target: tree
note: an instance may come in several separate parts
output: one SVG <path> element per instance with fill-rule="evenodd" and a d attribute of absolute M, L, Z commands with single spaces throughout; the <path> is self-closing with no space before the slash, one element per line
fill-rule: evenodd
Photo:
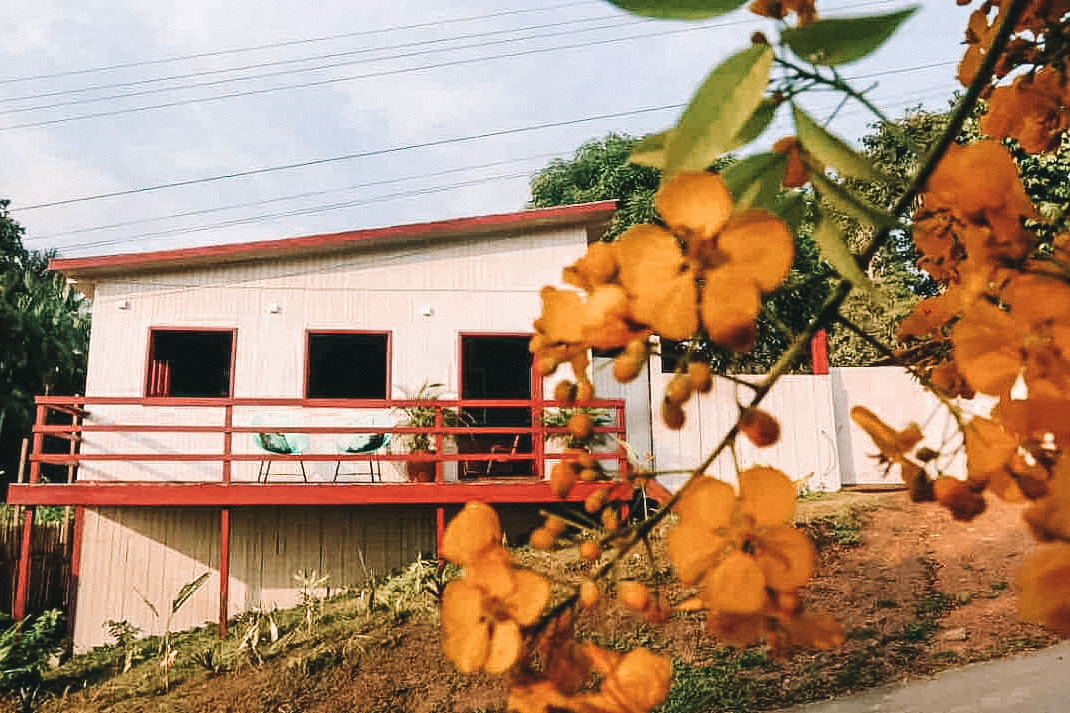
<path fill-rule="evenodd" d="M 22 439 L 28 437 L 34 416 L 34 396 L 45 393 L 72 394 L 84 391 L 89 326 L 88 305 L 84 298 L 67 284 L 62 276 L 47 269 L 51 254 L 26 250 L 21 241 L 23 228 L 8 215 L 8 201 L 0 200 L 0 336 L 0 467 L 8 481 L 15 479 Z"/>

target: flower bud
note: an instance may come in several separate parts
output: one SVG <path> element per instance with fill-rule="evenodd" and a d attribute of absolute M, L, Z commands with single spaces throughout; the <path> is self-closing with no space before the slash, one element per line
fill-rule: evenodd
<path fill-rule="evenodd" d="M 600 599 L 600 592 L 597 584 L 591 580 L 585 580 L 580 584 L 579 593 L 579 602 L 581 606 L 588 609 L 594 607 Z"/>
<path fill-rule="evenodd" d="M 739 430 L 758 447 L 766 447 L 774 444 L 779 440 L 780 430 L 779 424 L 775 418 L 766 412 L 756 408 L 744 408 L 739 419 Z"/>
<path fill-rule="evenodd" d="M 540 550 L 551 550 L 558 536 L 544 526 L 536 529 L 531 534 L 529 542 L 532 548 Z"/>
<path fill-rule="evenodd" d="M 634 611 L 641 612 L 645 611 L 650 601 L 650 593 L 647 587 L 641 583 L 629 580 L 619 582 L 618 589 L 619 600 L 626 606 Z"/>
<path fill-rule="evenodd" d="M 558 461 L 551 471 L 550 478 L 550 488 L 558 497 L 563 498 L 567 497 L 575 484 L 578 475 L 575 469 L 574 464 L 568 461 Z"/>
<path fill-rule="evenodd" d="M 599 511 L 604 505 L 609 493 L 608 489 L 603 488 L 591 492 L 584 501 L 584 507 L 586 512 L 593 514 Z"/>
<path fill-rule="evenodd" d="M 578 389 L 574 382 L 567 380 L 561 380 L 555 385 L 552 398 L 556 401 L 571 402 L 575 401 Z"/>
<path fill-rule="evenodd" d="M 709 364 L 699 361 L 691 361 L 688 365 L 687 373 L 695 392 L 703 394 L 709 393 L 712 389 L 713 385 L 712 372 Z"/>
<path fill-rule="evenodd" d="M 679 373 L 672 378 L 666 388 L 665 395 L 665 400 L 676 405 L 681 405 L 687 402 L 691 395 L 692 391 L 692 385 L 690 379 L 687 374 Z"/>
<path fill-rule="evenodd" d="M 682 407 L 678 404 L 671 403 L 667 400 L 663 400 L 662 407 L 662 419 L 667 427 L 672 430 L 679 430 L 683 428 L 685 421 L 685 415 Z"/>
<path fill-rule="evenodd" d="M 582 441 L 591 438 L 594 434 L 594 423 L 590 414 L 581 412 L 573 414 L 569 420 L 567 426 L 571 436 Z"/>
<path fill-rule="evenodd" d="M 579 545 L 579 553 L 582 559 L 590 561 L 597 560 L 601 555 L 601 548 L 596 542 L 590 541 L 585 541 Z"/>

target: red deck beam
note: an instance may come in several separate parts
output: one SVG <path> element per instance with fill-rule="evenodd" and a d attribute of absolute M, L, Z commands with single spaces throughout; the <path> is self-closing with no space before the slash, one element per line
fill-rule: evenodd
<path fill-rule="evenodd" d="M 7 501 L 14 505 L 71 505 L 96 507 L 149 506 L 167 507 L 297 506 L 419 504 L 437 505 L 460 504 L 474 500 L 492 503 L 550 503 L 561 501 L 550 489 L 547 480 L 423 483 L 219 483 L 77 482 L 69 484 L 10 484 Z M 594 490 L 608 483 L 578 483 L 567 500 L 582 501 Z"/>

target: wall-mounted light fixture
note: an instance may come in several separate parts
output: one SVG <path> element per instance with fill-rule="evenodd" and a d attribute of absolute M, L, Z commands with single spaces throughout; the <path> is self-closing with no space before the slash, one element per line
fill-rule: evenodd
<path fill-rule="evenodd" d="M 277 314 L 281 312 L 281 306 L 276 302 L 271 302 L 268 306 L 268 312 L 272 314 Z"/>
<path fill-rule="evenodd" d="M 430 304 L 426 304 L 421 307 L 420 312 L 422 316 L 427 317 L 432 317 L 434 313 L 434 308 Z"/>
<path fill-rule="evenodd" d="M 118 301 L 117 306 L 118 310 L 129 310 L 131 305 L 130 300 L 125 299 Z"/>

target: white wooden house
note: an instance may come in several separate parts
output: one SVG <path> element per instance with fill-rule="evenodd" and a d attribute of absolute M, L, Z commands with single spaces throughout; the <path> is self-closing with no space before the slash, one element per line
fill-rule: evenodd
<path fill-rule="evenodd" d="M 614 209 L 613 201 L 482 217 L 264 242 L 56 261 L 53 265 L 94 299 L 86 396 L 77 398 L 40 398 L 29 482 L 11 487 L 11 503 L 77 505 L 75 644 L 80 650 L 106 641 L 103 621 L 124 619 L 150 633 L 160 628 L 141 596 L 161 605 L 184 584 L 207 570 L 212 577 L 173 623 L 177 628 L 215 620 L 258 606 L 291 606 L 298 593 L 293 574 L 301 569 L 329 574 L 331 587 L 349 586 L 436 552 L 436 539 L 451 508 L 473 498 L 510 506 L 554 502 L 544 476 L 552 457 L 541 421 L 544 385 L 532 376 L 527 340 L 540 307 L 539 292 L 599 236 Z M 405 394 L 425 383 L 440 383 L 447 399 L 421 402 L 442 420 L 425 435 L 442 446 L 432 455 L 411 454 L 403 445 Z M 408 482 L 405 461 L 424 458 L 432 464 L 433 483 Z M 377 434 L 388 436 L 383 448 L 345 452 L 345 441 Z M 601 403 L 617 420 L 604 430 L 625 434 L 623 401 Z M 292 453 L 266 450 L 260 436 L 288 438 Z M 449 408 L 460 408 L 470 419 L 450 430 Z"/>
<path fill-rule="evenodd" d="M 560 272 L 600 236 L 614 209 L 613 201 L 447 221 L 206 248 L 57 260 L 52 264 L 94 299 L 86 396 L 39 398 L 28 481 L 9 487 L 8 502 L 27 506 L 15 615 L 21 618 L 32 576 L 28 558 L 34 506 L 75 505 L 72 614 L 76 649 L 106 642 L 105 620 L 125 620 L 151 633 L 161 629 L 142 596 L 162 607 L 183 584 L 208 571 L 211 578 L 172 622 L 177 629 L 215 620 L 224 631 L 228 616 L 254 607 L 291 606 L 299 593 L 293 575 L 300 570 L 329 574 L 332 588 L 357 585 L 373 574 L 400 568 L 420 555 L 434 556 L 448 514 L 470 499 L 489 501 L 520 520 L 536 506 L 557 502 L 544 477 L 558 454 L 543 422 L 550 382 L 533 378 L 527 343 L 543 285 L 559 283 Z M 847 415 L 850 405 L 862 400 L 895 420 L 921 420 L 937 440 L 946 429 L 909 379 L 882 369 L 828 369 L 821 342 L 815 350 L 814 375 L 786 376 L 765 404 L 783 424 L 780 444 L 760 451 L 741 441 L 737 454 L 746 463 L 773 463 L 814 489 L 835 490 L 843 484 L 893 483 Z M 655 414 L 672 366 L 655 355 L 642 378 L 628 385 L 615 384 L 604 361 L 596 358 L 592 374 L 609 424 L 601 430 L 628 441 L 632 454 L 667 473 L 660 481 L 673 490 L 734 421 L 742 395 L 722 381 L 711 395 L 693 398 L 684 431 L 667 431 Z M 445 398 L 414 402 L 405 396 L 425 383 L 441 383 Z M 608 468 L 626 468 L 626 449 L 611 438 L 603 455 Z M 431 482 L 411 482 L 405 470 L 417 460 L 431 465 Z M 404 442 L 419 431 L 436 446 L 433 454 L 414 452 Z M 431 410 L 422 430 L 401 418 L 412 405 Z M 725 458 L 711 469 L 731 481 L 735 466 Z M 583 483 L 571 497 L 581 501 L 594 486 Z M 450 421 L 452 409 L 467 414 L 463 424 Z"/>

